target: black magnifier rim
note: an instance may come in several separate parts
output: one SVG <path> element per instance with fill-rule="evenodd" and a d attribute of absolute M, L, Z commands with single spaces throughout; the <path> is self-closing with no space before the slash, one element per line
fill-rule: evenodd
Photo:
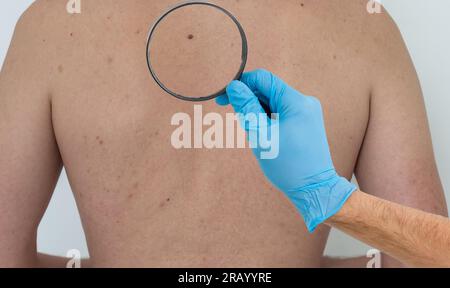
<path fill-rule="evenodd" d="M 154 24 L 150 30 L 147 42 L 146 49 L 146 56 L 148 68 L 152 77 L 159 86 L 167 93 L 179 99 L 186 101 L 197 102 L 208 101 L 217 98 L 217 97 L 226 93 L 226 87 L 219 91 L 215 93 L 208 96 L 196 97 L 192 97 L 181 95 L 172 91 L 163 84 L 154 71 L 151 63 L 150 46 L 153 35 L 157 27 L 162 20 L 167 16 L 176 10 L 187 6 L 194 5 L 203 5 L 212 7 L 217 9 L 221 11 L 231 18 L 236 25 L 238 29 L 242 39 L 242 60 L 241 65 L 238 72 L 233 80 L 239 80 L 244 72 L 247 63 L 248 53 L 248 43 L 246 35 L 244 29 L 235 16 L 225 9 L 215 4 L 209 2 L 201 1 L 189 1 L 177 5 L 165 12 Z"/>

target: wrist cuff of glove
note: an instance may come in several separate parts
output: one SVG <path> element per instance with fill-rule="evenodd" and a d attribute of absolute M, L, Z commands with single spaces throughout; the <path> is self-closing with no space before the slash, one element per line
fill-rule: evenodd
<path fill-rule="evenodd" d="M 357 187 L 346 179 L 337 175 L 335 171 L 330 171 L 318 176 L 319 178 L 326 179 L 325 181 L 302 188 L 293 193 L 289 193 L 292 197 L 293 202 L 300 212 L 310 233 L 314 232 L 318 225 L 324 222 L 329 218 L 336 214 L 343 206 L 348 199 L 357 188 Z"/>

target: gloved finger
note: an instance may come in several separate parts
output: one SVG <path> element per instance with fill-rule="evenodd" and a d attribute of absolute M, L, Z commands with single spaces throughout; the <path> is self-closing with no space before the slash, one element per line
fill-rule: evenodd
<path fill-rule="evenodd" d="M 227 93 L 222 95 L 218 96 L 215 100 L 218 105 L 222 106 L 226 106 L 230 104 Z"/>
<path fill-rule="evenodd" d="M 238 113 L 244 114 L 245 115 L 250 113 L 254 113 L 258 115 L 265 112 L 259 101 L 257 97 L 250 89 L 247 85 L 240 81 L 234 81 L 229 84 L 227 88 L 227 92 L 228 98 L 234 109 Z"/>
<path fill-rule="evenodd" d="M 288 86 L 284 81 L 272 73 L 263 69 L 259 69 L 254 71 L 249 72 L 242 74 L 241 81 L 249 87 L 262 101 L 270 106 L 274 105 L 273 101 L 276 97 L 282 95 Z M 275 107 L 270 107 L 272 111 Z"/>

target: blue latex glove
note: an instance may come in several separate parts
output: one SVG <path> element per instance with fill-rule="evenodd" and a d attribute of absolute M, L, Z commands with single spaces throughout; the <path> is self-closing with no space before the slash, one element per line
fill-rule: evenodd
<path fill-rule="evenodd" d="M 356 190 L 356 186 L 336 173 L 329 150 L 321 105 L 318 99 L 302 95 L 301 93 L 290 87 L 270 72 L 263 70 L 259 70 L 243 74 L 241 81 L 233 81 L 227 88 L 227 94 L 217 98 L 216 102 L 220 105 L 226 105 L 231 104 L 237 113 L 244 115 L 248 113 L 265 113 L 261 103 L 269 107 L 271 112 L 279 114 L 277 123 L 268 119 L 270 125 L 279 125 L 279 154 L 277 158 L 269 160 L 258 159 L 260 165 L 267 178 L 291 200 L 301 213 L 309 231 L 313 232 L 317 226 L 338 212 L 352 193 Z M 255 155 L 259 155 L 260 148 L 254 149 Z M 245 127 L 247 131 L 252 128 Z"/>

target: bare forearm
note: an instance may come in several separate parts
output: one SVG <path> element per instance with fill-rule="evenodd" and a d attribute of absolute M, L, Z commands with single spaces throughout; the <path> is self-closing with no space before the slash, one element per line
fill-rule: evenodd
<path fill-rule="evenodd" d="M 364 242 L 377 248 L 408 265 L 416 267 L 450 267 L 450 220 L 446 218 L 399 205 L 371 196 L 357 190 L 340 211 L 326 223 Z"/>

